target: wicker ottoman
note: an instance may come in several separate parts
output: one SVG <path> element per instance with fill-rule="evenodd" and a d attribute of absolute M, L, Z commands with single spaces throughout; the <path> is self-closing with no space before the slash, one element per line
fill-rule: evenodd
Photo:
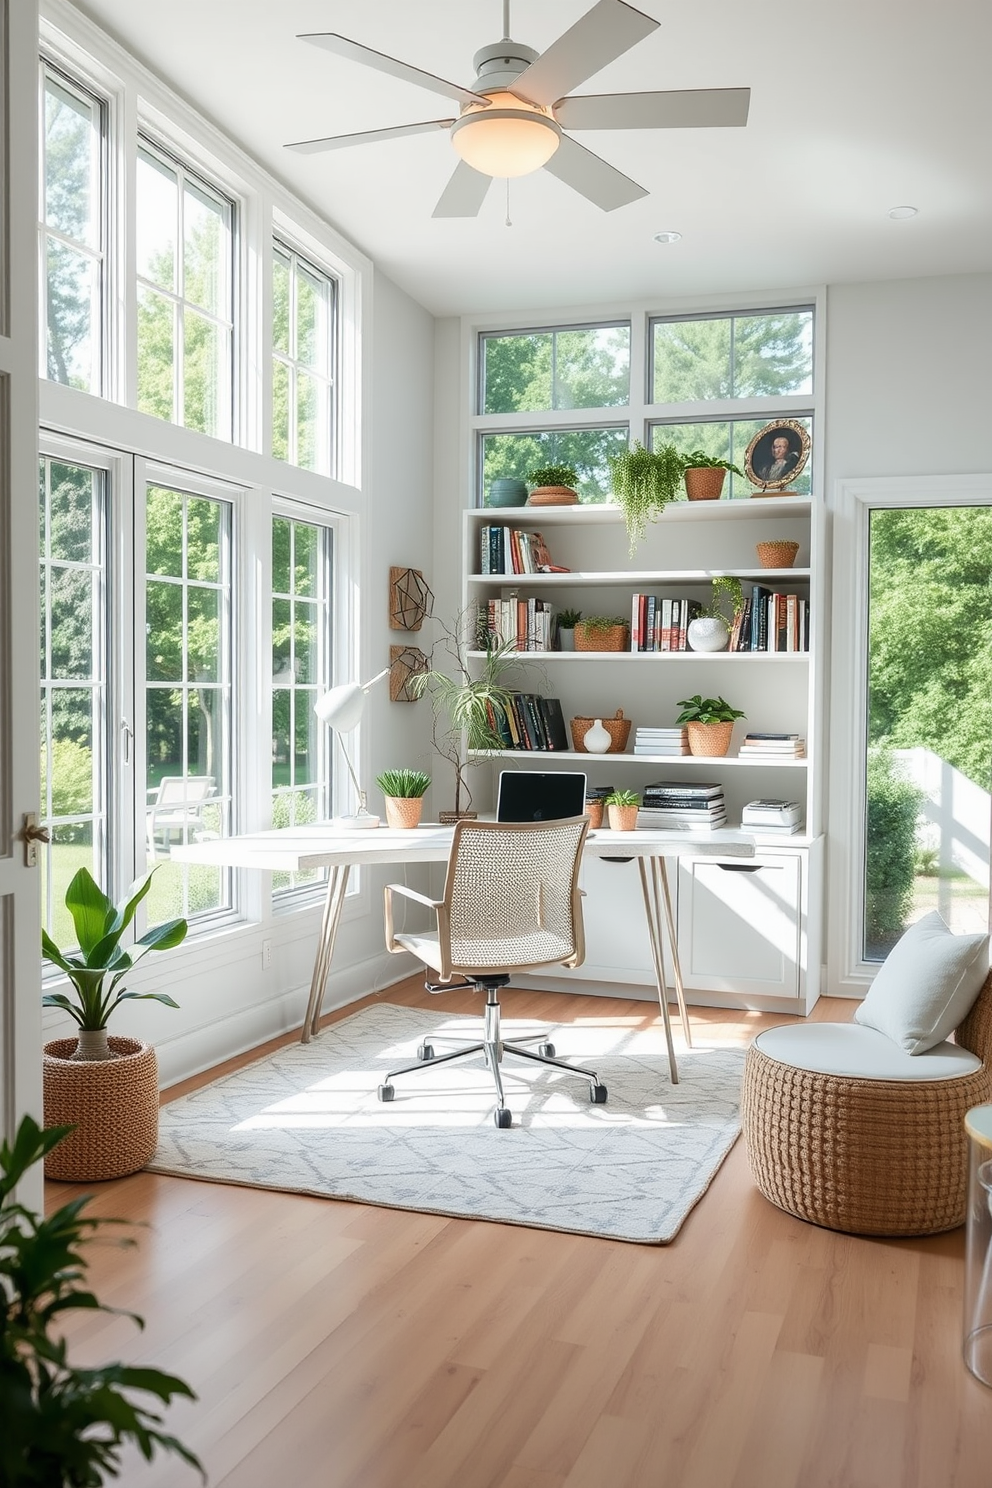
<path fill-rule="evenodd" d="M 766 1030 L 749 1048 L 745 1063 L 742 1122 L 752 1176 L 764 1196 L 784 1211 L 827 1228 L 855 1234 L 901 1236 L 935 1233 L 962 1225 L 966 1211 L 967 1151 L 963 1116 L 974 1105 L 992 1100 L 992 1079 L 987 1060 L 992 1024 L 990 977 L 954 1043 L 943 1043 L 925 1055 L 908 1055 L 877 1031 L 857 1024 L 804 1023 Z"/>

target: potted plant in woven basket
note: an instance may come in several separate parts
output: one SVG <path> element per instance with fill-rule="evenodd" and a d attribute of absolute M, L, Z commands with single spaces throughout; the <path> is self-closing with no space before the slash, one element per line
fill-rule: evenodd
<path fill-rule="evenodd" d="M 384 771 L 376 777 L 376 783 L 384 793 L 387 824 L 390 828 L 413 829 L 419 824 L 422 814 L 423 798 L 431 783 L 431 777 L 423 771 L 404 768 Z"/>
<path fill-rule="evenodd" d="M 546 505 L 570 505 L 578 503 L 579 497 L 575 488 L 579 477 L 575 467 L 565 464 L 550 464 L 538 468 L 528 473 L 527 480 L 533 487 L 527 499 L 527 504 L 535 506 Z"/>
<path fill-rule="evenodd" d="M 172 1007 L 179 1006 L 167 993 L 126 991 L 121 982 L 143 955 L 175 947 L 187 936 L 187 920 L 177 918 L 154 927 L 125 949 L 120 942 L 150 888 L 154 868 L 133 883 L 123 901 L 116 907 L 97 885 L 88 870 L 81 867 L 68 886 L 64 902 L 72 918 L 78 949 L 63 952 L 42 929 L 42 956 L 68 976 L 71 992 L 45 992 L 42 1005 L 62 1009 L 78 1024 L 78 1038 L 58 1039 L 44 1046 L 44 1116 L 46 1126 L 67 1125 L 76 1129 L 45 1158 L 46 1176 L 69 1181 L 96 1181 L 123 1176 L 142 1168 L 156 1150 L 158 1130 L 158 1076 L 154 1047 L 137 1039 L 107 1035 L 108 1021 L 122 1001 L 151 999 Z"/>
<path fill-rule="evenodd" d="M 614 790 L 604 798 L 610 829 L 616 831 L 631 831 L 636 828 L 637 816 L 640 803 L 640 798 L 637 792 L 630 790 Z"/>
<path fill-rule="evenodd" d="M 601 651 L 618 652 L 626 650 L 628 632 L 626 619 L 619 616 L 591 616 L 578 621 L 574 627 L 574 650 L 579 651 Z"/>
<path fill-rule="evenodd" d="M 729 471 L 744 479 L 743 472 L 733 463 L 709 456 L 700 449 L 681 456 L 684 467 L 684 483 L 687 497 L 690 501 L 720 499 L 726 475 Z"/>
<path fill-rule="evenodd" d="M 675 722 L 686 725 L 691 756 L 724 757 L 729 751 L 734 721 L 746 716 L 743 711 L 732 708 L 722 697 L 705 698 L 698 694 L 677 704 L 682 711 Z"/>

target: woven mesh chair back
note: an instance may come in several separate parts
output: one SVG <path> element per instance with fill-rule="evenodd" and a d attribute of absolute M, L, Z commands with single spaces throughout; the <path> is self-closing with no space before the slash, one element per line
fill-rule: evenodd
<path fill-rule="evenodd" d="M 955 1042 L 977 1055 L 987 1067 L 992 1066 L 992 971 L 990 971 L 974 1005 L 955 1033 Z"/>
<path fill-rule="evenodd" d="M 589 821 L 583 816 L 555 821 L 523 823 L 460 822 L 455 829 L 444 895 L 450 937 L 452 966 L 456 969 L 507 969 L 566 961 L 577 966 L 585 954 L 578 881 L 581 852 Z"/>

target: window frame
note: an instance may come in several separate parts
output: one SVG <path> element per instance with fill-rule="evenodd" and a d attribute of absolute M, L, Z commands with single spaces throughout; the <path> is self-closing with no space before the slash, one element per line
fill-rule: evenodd
<path fill-rule="evenodd" d="M 327 436 L 322 450 L 318 450 L 318 461 L 313 473 L 330 476 L 337 466 L 337 456 L 339 328 L 338 323 L 339 284 L 336 276 L 293 242 L 290 234 L 281 232 L 274 223 L 270 251 L 270 289 L 276 254 L 281 253 L 290 257 L 290 343 L 295 342 L 296 328 L 295 314 L 296 298 L 294 291 L 301 267 L 327 286 L 327 323 L 326 370 L 320 371 L 301 363 L 293 350 L 283 354 L 277 350 L 273 333 L 269 339 L 269 366 L 270 388 L 269 411 L 271 450 L 273 457 L 302 470 L 312 468 L 301 465 L 297 457 L 298 421 L 297 379 L 301 369 L 323 383 L 326 397 Z M 290 451 L 284 459 L 274 452 L 274 387 L 271 380 L 273 366 L 277 361 L 287 366 L 290 374 Z"/>

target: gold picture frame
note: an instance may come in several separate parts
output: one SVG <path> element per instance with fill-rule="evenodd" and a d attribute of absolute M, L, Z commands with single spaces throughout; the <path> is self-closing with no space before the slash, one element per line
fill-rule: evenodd
<path fill-rule="evenodd" d="M 800 421 L 785 418 L 772 421 L 760 430 L 750 441 L 744 456 L 744 470 L 746 478 L 757 489 L 752 491 L 752 496 L 783 494 L 804 469 L 809 459 L 811 444 L 809 432 Z"/>

